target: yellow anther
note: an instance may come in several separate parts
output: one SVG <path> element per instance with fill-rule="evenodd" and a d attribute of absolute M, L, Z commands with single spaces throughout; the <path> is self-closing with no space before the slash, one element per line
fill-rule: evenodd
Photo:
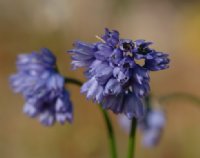
<path fill-rule="evenodd" d="M 102 38 L 97 35 L 95 37 L 99 40 L 103 42 L 104 43 L 106 43 Z"/>

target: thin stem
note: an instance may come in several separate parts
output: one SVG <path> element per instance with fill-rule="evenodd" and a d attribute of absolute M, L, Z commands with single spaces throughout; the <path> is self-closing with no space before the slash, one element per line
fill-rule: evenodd
<path fill-rule="evenodd" d="M 151 100 L 151 95 L 147 95 L 149 96 L 146 96 L 144 100 L 146 105 L 147 109 L 150 109 L 151 108 L 151 104 L 152 98 Z"/>
<path fill-rule="evenodd" d="M 117 154 L 116 145 L 114 133 L 111 121 L 107 112 L 103 109 L 101 108 L 103 107 L 99 106 L 100 110 L 101 110 L 104 117 L 104 119 L 106 123 L 108 134 L 110 146 L 111 152 L 111 157 L 113 158 L 117 158 Z"/>
<path fill-rule="evenodd" d="M 105 110 L 104 111 L 100 105 L 99 108 L 100 106 L 100 111 L 102 112 L 105 122 L 106 125 L 109 138 L 110 149 L 111 157 L 112 158 L 117 158 L 117 154 L 116 145 L 114 133 L 112 125 L 110 118 L 108 114 Z M 73 78 L 69 78 L 65 77 L 65 83 L 74 84 L 78 86 L 82 86 L 83 83 L 82 82 L 78 80 Z"/>
<path fill-rule="evenodd" d="M 162 103 L 172 100 L 179 99 L 185 99 L 194 103 L 199 104 L 200 104 L 200 98 L 187 93 L 179 92 L 175 92 L 177 93 L 173 93 L 168 95 L 162 96 L 159 98 L 159 102 Z"/>
<path fill-rule="evenodd" d="M 137 122 L 136 118 L 133 118 L 131 122 L 131 130 L 129 135 L 128 146 L 128 153 L 127 158 L 134 158 L 135 154 L 135 144 L 136 132 Z M 145 103 L 147 107 L 147 109 L 149 109 L 151 105 L 150 104 L 151 100 L 151 96 L 150 95 L 146 97 L 145 98 Z"/>
<path fill-rule="evenodd" d="M 76 79 L 72 78 L 65 77 L 65 83 L 69 83 L 74 84 L 80 86 L 82 86 L 82 82 Z"/>
<path fill-rule="evenodd" d="M 135 118 L 133 118 L 131 125 L 131 130 L 129 135 L 128 146 L 128 154 L 127 158 L 134 158 L 135 150 L 135 143 L 136 131 L 136 127 L 137 123 Z"/>

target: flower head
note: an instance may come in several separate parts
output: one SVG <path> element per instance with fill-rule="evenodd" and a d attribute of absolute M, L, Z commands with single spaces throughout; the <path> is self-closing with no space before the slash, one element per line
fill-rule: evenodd
<path fill-rule="evenodd" d="M 10 77 L 10 82 L 13 89 L 16 93 L 21 93 L 24 97 L 26 102 L 24 106 L 23 110 L 28 116 L 33 117 L 38 117 L 41 123 L 45 125 L 52 125 L 56 121 L 64 124 L 66 121 L 71 122 L 73 117 L 72 113 L 73 111 L 71 102 L 69 98 L 69 93 L 64 87 L 64 78 L 57 72 L 56 63 L 56 58 L 49 49 L 43 48 L 40 53 L 34 52 L 27 54 L 23 54 L 18 56 L 17 63 L 17 68 L 18 72 Z"/>
<path fill-rule="evenodd" d="M 72 64 L 73 68 L 84 67 L 86 68 L 85 74 L 88 80 L 82 85 L 81 92 L 86 94 L 88 99 L 92 99 L 97 102 L 101 103 L 102 107 L 106 109 L 110 109 L 116 113 L 124 113 L 130 120 L 134 117 L 140 119 L 144 116 L 144 111 L 143 100 L 144 96 L 148 95 L 150 90 L 149 83 L 149 71 L 153 71 L 168 68 L 169 59 L 167 54 L 161 53 L 154 50 L 148 46 L 153 43 L 142 40 L 133 41 L 129 39 L 121 39 L 119 36 L 119 32 L 114 30 L 112 31 L 105 29 L 105 34 L 101 36 L 101 38 L 97 36 L 100 42 L 92 43 L 87 43 L 78 41 L 74 43 L 74 48 L 68 52 L 72 54 Z M 141 59 L 145 60 L 143 65 L 137 63 Z"/>

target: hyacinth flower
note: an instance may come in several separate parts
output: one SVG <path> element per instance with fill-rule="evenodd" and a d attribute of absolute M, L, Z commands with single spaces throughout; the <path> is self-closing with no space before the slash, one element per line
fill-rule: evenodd
<path fill-rule="evenodd" d="M 136 118 L 140 120 L 144 117 L 145 113 L 145 108 L 143 102 L 144 97 L 149 95 L 150 89 L 149 83 L 150 79 L 149 75 L 150 71 L 156 71 L 165 69 L 169 67 L 169 63 L 168 54 L 162 53 L 150 48 L 151 43 L 144 40 L 137 40 L 133 41 L 129 39 L 123 39 L 119 37 L 119 32 L 115 30 L 111 31 L 109 29 L 105 29 L 105 34 L 100 37 L 98 35 L 99 42 L 89 43 L 78 41 L 74 43 L 74 48 L 68 51 L 72 56 L 72 65 L 73 69 L 84 67 L 87 80 L 81 88 L 81 92 L 85 94 L 88 99 L 91 99 L 98 103 L 100 103 L 103 108 L 112 110 L 113 112 L 117 114 L 121 113 L 126 115 L 130 119 Z M 144 60 L 144 64 L 139 64 L 140 60 Z"/>
<path fill-rule="evenodd" d="M 17 73 L 10 77 L 10 83 L 13 89 L 17 93 L 21 93 L 25 100 L 25 104 L 23 110 L 24 113 L 31 117 L 38 118 L 41 123 L 47 126 L 53 125 L 56 122 L 63 124 L 67 121 L 68 122 L 72 122 L 73 116 L 73 108 L 70 100 L 68 91 L 64 87 L 64 77 L 60 75 L 57 69 L 56 64 L 56 58 L 50 50 L 45 48 L 40 50 L 42 52 L 34 52 L 27 54 L 22 54 L 18 56 L 17 63 Z"/>

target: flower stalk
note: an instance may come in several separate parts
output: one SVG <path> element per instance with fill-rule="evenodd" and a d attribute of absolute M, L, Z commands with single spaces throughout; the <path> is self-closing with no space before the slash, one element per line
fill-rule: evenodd
<path fill-rule="evenodd" d="M 66 85 L 68 83 L 74 84 L 78 86 L 82 86 L 82 82 L 78 80 L 73 78 L 65 77 L 65 81 Z"/>
<path fill-rule="evenodd" d="M 110 149 L 111 158 L 117 158 L 117 156 L 116 143 L 113 129 L 112 124 L 110 118 L 108 114 L 105 110 L 103 110 L 101 106 L 99 106 L 100 110 L 103 115 L 107 129 L 109 139 Z M 68 83 L 70 84 L 74 84 L 78 86 L 82 86 L 82 82 L 76 79 L 72 78 L 65 77 L 65 83 L 68 84 Z"/>
<path fill-rule="evenodd" d="M 129 135 L 128 146 L 128 153 L 127 158 L 134 158 L 135 152 L 135 145 L 136 131 L 137 121 L 134 117 L 132 120 L 131 126 L 131 130 Z"/>
<path fill-rule="evenodd" d="M 161 96 L 158 100 L 161 104 L 171 100 L 182 99 L 190 101 L 196 104 L 200 104 L 200 98 L 197 97 L 191 94 L 187 93 L 179 92 L 175 92 L 177 93 L 172 93 L 167 95 Z"/>
<path fill-rule="evenodd" d="M 111 121 L 107 112 L 103 109 L 102 108 L 100 105 L 99 107 L 104 117 L 106 124 L 107 127 L 109 140 L 111 153 L 111 158 L 117 158 L 117 154 L 116 145 L 114 133 Z"/>

